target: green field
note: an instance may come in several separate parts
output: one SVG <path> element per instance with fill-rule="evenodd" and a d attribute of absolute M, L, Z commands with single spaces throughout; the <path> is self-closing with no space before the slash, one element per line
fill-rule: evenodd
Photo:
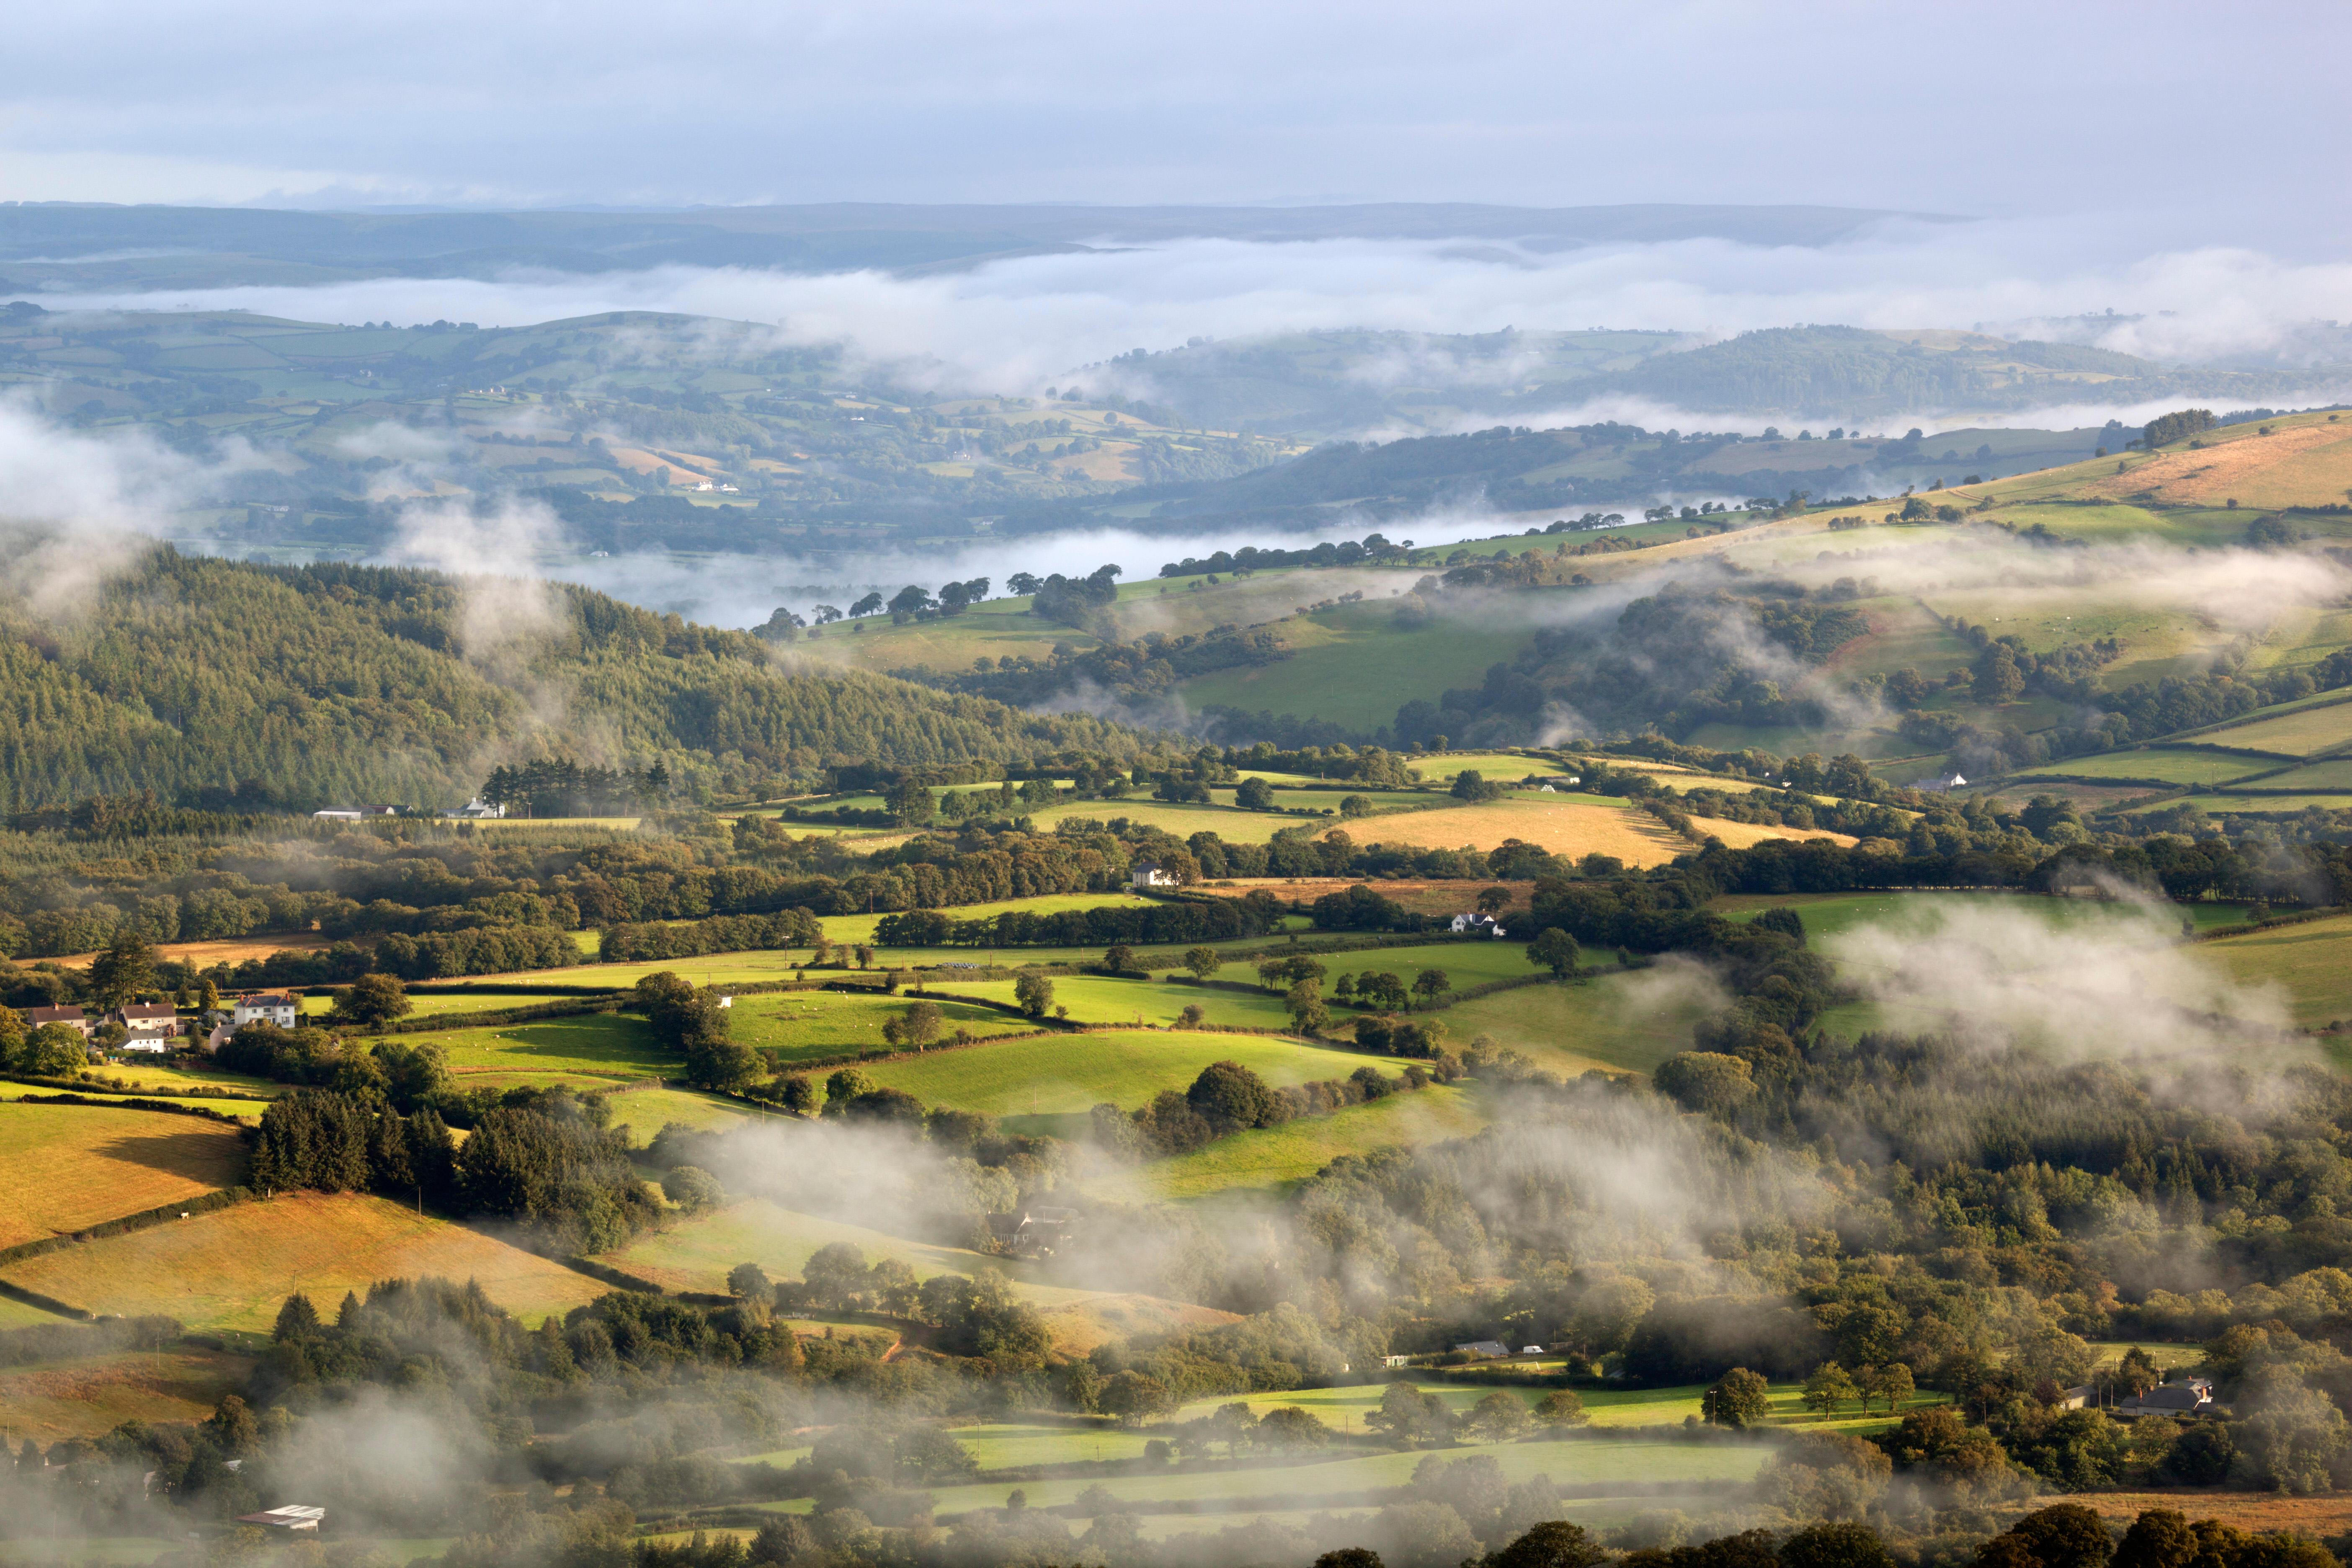
<path fill-rule="evenodd" d="M 1448 1047 L 1457 1048 L 1484 1034 L 1507 1048 L 1520 1052 L 1547 1070 L 1570 1076 L 1589 1070 L 1648 1072 L 1668 1055 L 1690 1048 L 1692 1026 L 1710 1010 L 1703 990 L 1678 984 L 1679 974 L 1645 971 L 1630 974 L 1603 973 L 1577 984 L 1547 984 L 1517 988 L 1451 1006 L 1436 1016 L 1448 1026 Z"/>
<path fill-rule="evenodd" d="M 210 1110 L 248 1121 L 256 1121 L 267 1108 L 267 1102 L 245 1098 L 216 1098 L 174 1094 L 169 1097 L 171 1104 Z M 20 1086 L 6 1085 L 8 1103 L 21 1102 L 27 1095 L 37 1096 L 71 1091 L 89 1099 L 117 1103 L 149 1097 L 88 1089 L 67 1091 L 32 1086 L 22 1086 L 22 1092 L 16 1092 Z"/>
<path fill-rule="evenodd" d="M 593 1014 L 491 1027 L 417 1032 L 398 1037 L 404 1044 L 440 1046 L 452 1069 L 551 1070 L 630 1079 L 676 1075 L 679 1061 L 657 1048 L 643 1018 L 623 1014 Z"/>
<path fill-rule="evenodd" d="M 862 1051 L 887 1050 L 881 1032 L 887 1020 L 902 1016 L 916 1000 L 932 1000 L 943 1015 L 948 1037 L 961 1029 L 978 1036 L 1017 1032 L 1036 1027 L 1026 1020 L 983 1006 L 905 993 L 896 997 L 834 992 L 804 991 L 737 997 L 730 1009 L 730 1037 L 774 1055 L 781 1064 Z M 1001 990 L 1003 1000 L 1011 1000 L 1011 983 L 960 986 L 934 976 L 929 983 L 985 995 Z"/>
<path fill-rule="evenodd" d="M 2327 692 L 2294 704 L 2285 704 L 2231 725 L 2196 732 L 2192 738 L 2201 743 L 2267 752 L 2292 757 L 2304 757 L 2352 742 L 2352 702 L 2337 692 Z"/>
<path fill-rule="evenodd" d="M 628 1127 L 633 1135 L 632 1142 L 641 1147 L 664 1127 L 674 1123 L 698 1131 L 721 1131 L 781 1113 L 763 1112 L 743 1103 L 695 1090 L 665 1087 L 660 1089 L 632 1089 L 613 1093 L 608 1100 L 613 1125 Z M 466 1081 L 469 1087 L 478 1080 L 469 1077 Z"/>
<path fill-rule="evenodd" d="M 2276 983 L 2290 994 L 2294 1022 L 2306 1028 L 2338 1020 L 2352 1020 L 2352 916 L 2336 916 L 2220 939 L 2200 945 L 2200 955 L 2219 962 L 2240 984 Z"/>
<path fill-rule="evenodd" d="M 2250 792 L 2341 792 L 2352 795 L 2352 759 L 2338 759 L 2315 763 L 2264 776 L 2246 786 Z"/>
<path fill-rule="evenodd" d="M 2098 781 L 2147 781 L 2170 785 L 2215 786 L 2258 773 L 2273 772 L 2285 764 L 2286 759 L 2268 760 L 2184 748 L 2159 748 L 2099 753 L 2056 762 L 2002 782 L 2005 793 L 2028 795 L 2037 775 Z"/>
<path fill-rule="evenodd" d="M 1476 1089 L 1432 1084 L 1424 1089 L 1349 1108 L 1323 1116 L 1303 1118 L 1271 1128 L 1234 1133 L 1191 1153 L 1152 1163 L 1087 1184 L 1097 1196 L 1128 1202 L 1197 1200 L 1242 1190 L 1278 1188 L 1313 1175 L 1341 1154 L 1360 1154 L 1381 1148 L 1439 1142 L 1476 1132 L 1489 1119 Z"/>
<path fill-rule="evenodd" d="M 1406 758 L 1406 765 L 1432 785 L 1446 785 L 1463 770 L 1477 771 L 1488 781 L 1513 781 L 1530 774 L 1554 775 L 1571 771 L 1553 759 L 1508 753 L 1451 751 Z"/>
<path fill-rule="evenodd" d="M 1091 1024 L 1172 1025 L 1186 1005 L 1200 1005 L 1211 1025 L 1242 1027 L 1287 1029 L 1290 1023 L 1283 994 L 1257 990 L 1234 991 L 1168 980 L 1136 980 L 1087 976 L 1053 977 L 1055 1005 L 1067 1008 L 1070 1020 Z M 950 976 L 930 982 L 945 991 L 1013 1004 L 1016 981 L 959 982 Z M 1219 973 L 1222 980 L 1239 983 L 1252 973 L 1245 964 L 1231 964 Z M 1335 1017 L 1348 1016 L 1344 1010 L 1336 1010 Z"/>
<path fill-rule="evenodd" d="M 863 1070 L 878 1084 L 903 1089 L 929 1104 L 941 1104 L 1002 1117 L 1052 1117 L 1080 1113 L 1105 1100 L 1132 1110 L 1163 1089 L 1183 1089 L 1212 1062 L 1228 1059 L 1241 1062 L 1277 1087 L 1346 1077 L 1369 1063 L 1391 1073 L 1402 1065 L 1386 1058 L 1266 1037 L 1146 1030 L 1097 1030 L 980 1046 L 869 1066 Z"/>
<path fill-rule="evenodd" d="M 1044 916 L 1079 909 L 1150 907 L 1153 900 L 1133 894 L 1117 891 L 1050 896 L 950 908 L 940 911 L 954 921 L 991 919 L 1003 912 L 1017 910 Z M 875 940 L 875 930 L 884 914 L 827 916 L 820 922 L 828 938 L 838 944 L 871 944 Z M 1057 815 L 1127 816 L 1139 821 L 1133 802 L 1090 802 L 1079 807 L 1045 807 L 1040 814 L 1041 820 Z"/>
<path fill-rule="evenodd" d="M 1181 683 L 1178 689 L 1194 709 L 1214 705 L 1317 718 L 1368 731 L 1392 722 L 1401 703 L 1417 696 L 1433 699 L 1448 688 L 1475 686 L 1489 665 L 1512 658 L 1529 635 L 1523 627 L 1483 628 L 1481 635 L 1440 614 L 1413 629 L 1398 628 L 1394 605 L 1370 601 L 1291 618 L 1282 628 L 1293 650 L 1289 658 L 1266 665 L 1218 671 Z"/>

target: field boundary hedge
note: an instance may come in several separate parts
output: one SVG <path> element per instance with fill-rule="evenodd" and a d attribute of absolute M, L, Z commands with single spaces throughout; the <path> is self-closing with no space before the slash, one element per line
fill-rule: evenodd
<path fill-rule="evenodd" d="M 0 1080 L 55 1089 L 77 1095 L 105 1093 L 136 1094 L 161 1099 L 218 1099 L 246 1100 L 267 1105 L 278 1098 L 236 1088 L 169 1087 L 131 1089 L 110 1089 L 79 1079 L 71 1079 L 9 1071 L 0 1073 Z"/>
<path fill-rule="evenodd" d="M 97 1314 L 52 1297 L 0 1279 L 0 1297 L 5 1297 L 75 1321 L 92 1322 L 97 1321 Z"/>
<path fill-rule="evenodd" d="M 2185 939 L 2189 942 L 2202 942 L 2233 937 L 2336 917 L 2346 912 L 2346 906 L 2326 906 L 2319 908 L 2297 910 L 2236 926 L 2219 927 L 2195 932 Z"/>
<path fill-rule="evenodd" d="M 214 1212 L 243 1203 L 259 1201 L 259 1194 L 247 1187 L 240 1186 L 211 1191 L 185 1200 L 96 1224 L 72 1233 L 39 1238 L 0 1250 L 0 1267 L 5 1267 L 89 1242 L 146 1229 L 173 1220 Z"/>
<path fill-rule="evenodd" d="M 241 1119 L 203 1107 L 175 1104 L 166 1100 L 131 1096 L 117 1100 L 100 1100 L 78 1092 L 43 1096 L 23 1096 L 12 1103 L 43 1105 L 82 1106 L 108 1109 L 131 1110 L 200 1118 L 243 1129 L 245 1124 Z M 257 1097 L 257 1103 L 275 1103 Z"/>

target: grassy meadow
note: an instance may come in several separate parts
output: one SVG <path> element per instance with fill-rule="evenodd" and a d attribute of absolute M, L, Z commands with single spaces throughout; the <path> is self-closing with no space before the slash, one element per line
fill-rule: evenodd
<path fill-rule="evenodd" d="M 2336 916 L 2221 938 L 2200 945 L 2200 955 L 2220 963 L 2235 980 L 2250 985 L 2269 983 L 2283 986 L 2290 996 L 2294 1022 L 2310 1028 L 2339 1020 L 2352 1021 L 2352 914 Z"/>
<path fill-rule="evenodd" d="M 1311 1176 L 1342 1155 L 1366 1153 L 1379 1149 L 1438 1142 L 1475 1132 L 1487 1123 L 1488 1114 L 1475 1088 L 1430 1085 L 1424 1089 L 1268 1128 L 1234 1133 L 1192 1152 L 1154 1162 L 1087 1184 L 1095 1196 L 1122 1202 L 1185 1201 L 1214 1198 L 1244 1191 L 1279 1189 Z"/>
<path fill-rule="evenodd" d="M 1092 1030 L 977 1047 L 874 1065 L 864 1069 L 877 1084 L 903 1089 L 926 1102 L 1014 1119 L 1079 1114 L 1106 1100 L 1133 1110 L 1163 1089 L 1183 1089 L 1209 1063 L 1236 1060 L 1277 1087 L 1349 1076 L 1368 1062 L 1389 1069 L 1399 1064 L 1360 1054 L 1267 1037 L 1148 1030 Z"/>
<path fill-rule="evenodd" d="M 126 1421 L 196 1423 L 210 1416 L 223 1396 L 239 1391 L 255 1364 L 251 1357 L 176 1342 L 150 1350 L 59 1359 L 0 1368 L 0 1427 L 14 1433 L 19 1443 L 30 1436 L 47 1446 L 75 1436 L 97 1438 Z M 43 1322 L 59 1321 L 42 1313 Z"/>

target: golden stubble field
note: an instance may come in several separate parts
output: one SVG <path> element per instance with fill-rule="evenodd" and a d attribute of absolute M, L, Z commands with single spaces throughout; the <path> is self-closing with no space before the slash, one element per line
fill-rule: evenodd
<path fill-rule="evenodd" d="M 0 1186 L 0 1246 L 11 1246 L 73 1231 L 235 1184 L 243 1179 L 247 1153 L 236 1128 L 191 1117 L 99 1107 L 0 1103 L 0 1165 L 8 1174 Z"/>
<path fill-rule="evenodd" d="M 2352 484 L 2352 423 L 2321 423 L 2280 428 L 2273 436 L 2262 437 L 2243 426 L 2244 434 L 2201 448 L 2169 451 L 2084 487 L 2085 494 L 2118 500 L 2144 500 L 2168 505 L 2214 506 L 2234 500 L 2246 507 L 2267 508 L 2340 502 Z"/>
<path fill-rule="evenodd" d="M 478 1280 L 492 1300 L 535 1325 L 541 1317 L 590 1302 L 611 1287 L 497 1239 L 483 1231 L 422 1215 L 396 1203 L 371 1195 L 290 1194 L 45 1255 L 8 1268 L 8 1281 L 89 1310 L 124 1315 L 162 1311 L 196 1328 L 268 1329 L 289 1293 L 301 1289 L 330 1317 L 345 1291 L 364 1292 L 375 1280 L 436 1276 L 457 1281 Z"/>

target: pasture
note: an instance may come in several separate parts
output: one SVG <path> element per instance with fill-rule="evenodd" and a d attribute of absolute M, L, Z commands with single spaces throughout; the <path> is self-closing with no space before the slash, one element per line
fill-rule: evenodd
<path fill-rule="evenodd" d="M 1135 894 L 1115 891 L 1047 896 L 950 908 L 940 911 L 955 921 L 991 919 L 1003 912 L 1016 911 L 1043 915 L 1101 908 L 1149 908 L 1153 901 Z M 876 929 L 885 913 L 827 916 L 820 922 L 827 937 L 837 944 L 872 944 L 876 939 Z M 1133 815 L 1129 802 L 1083 803 L 1097 815 Z M 1045 813 L 1060 811 L 1060 807 L 1046 807 Z"/>
<path fill-rule="evenodd" d="M 437 1276 L 459 1281 L 477 1279 L 496 1303 L 531 1321 L 592 1300 L 610 1287 L 470 1228 L 419 1215 L 397 1203 L 373 1196 L 299 1193 L 236 1205 L 193 1219 L 105 1238 L 18 1263 L 6 1270 L 9 1281 L 92 1311 L 126 1315 L 161 1311 L 199 1329 L 267 1330 L 289 1292 L 301 1289 L 329 1316 L 346 1291 L 363 1291 L 376 1279 Z"/>
<path fill-rule="evenodd" d="M 2309 763 L 2248 782 L 2243 787 L 2250 791 L 2309 792 L 2340 792 L 2352 795 L 2352 759 L 2337 759 Z"/>
<path fill-rule="evenodd" d="M 2297 1026 L 2311 1027 L 2339 1020 L 2352 1020 L 2352 915 L 2338 916 L 2234 935 L 2200 944 L 2200 954 L 2220 963 L 2237 982 L 2249 984 L 2269 982 L 2283 985 L 2292 997 L 2292 1016 Z"/>
<path fill-rule="evenodd" d="M 731 1038 L 772 1054 L 781 1065 L 854 1052 L 888 1050 L 881 1033 L 886 1021 L 902 1016 L 914 1000 L 932 1000 L 943 1015 L 947 1036 L 961 1028 L 978 1036 L 1017 1032 L 1036 1026 L 1024 1019 L 969 1003 L 904 994 L 896 997 L 834 992 L 808 991 L 740 996 L 730 1008 Z M 955 985 L 933 976 L 929 982 L 982 995 L 1002 991 L 1003 1000 L 1011 1000 L 1012 984 Z"/>
<path fill-rule="evenodd" d="M 444 1050 L 450 1068 L 461 1074 L 475 1068 L 506 1071 L 558 1071 L 627 1079 L 676 1075 L 678 1059 L 658 1049 L 644 1019 L 625 1014 L 591 1014 L 488 1027 L 416 1032 L 398 1037 L 405 1045 L 435 1044 Z"/>
<path fill-rule="evenodd" d="M 1402 1145 L 1418 1145 L 1467 1135 L 1480 1130 L 1489 1118 L 1475 1089 L 1433 1084 L 1418 1091 L 1397 1094 L 1321 1116 L 1302 1118 L 1271 1128 L 1237 1132 L 1194 1152 L 1095 1179 L 1086 1184 L 1095 1196 L 1119 1202 L 1185 1201 L 1210 1198 L 1239 1190 L 1280 1188 L 1311 1176 L 1340 1156 Z"/>
<path fill-rule="evenodd" d="M 1228 1026 L 1287 1029 L 1290 1022 L 1282 994 L 1257 990 L 1237 991 L 1168 980 L 1135 980 L 1089 976 L 1053 977 L 1055 1005 L 1067 1008 L 1070 1020 L 1088 1024 L 1150 1026 L 1172 1026 L 1187 1005 L 1201 1005 L 1209 1023 Z M 929 982 L 953 993 L 1013 1004 L 1015 981 L 959 982 L 950 977 Z M 1249 977 L 1247 965 L 1230 964 L 1219 973 L 1222 980 L 1236 983 Z M 1028 1027 L 1021 1020 L 998 1015 L 999 1023 L 1008 1027 Z M 1182 971 L 1162 971 L 1163 974 L 1181 974 Z"/>
<path fill-rule="evenodd" d="M 1680 984 L 1680 967 L 1667 973 L 1606 973 L 1575 985 L 1549 984 L 1517 988 L 1453 1005 L 1436 1016 L 1448 1026 L 1448 1045 L 1454 1049 L 1484 1034 L 1548 1070 L 1570 1076 L 1595 1069 L 1617 1073 L 1651 1071 L 1667 1056 L 1691 1048 L 1691 1028 L 1711 1010 L 1703 986 Z"/>
<path fill-rule="evenodd" d="M 267 1108 L 267 1101 L 245 1098 L 211 1098 L 176 1095 L 169 1097 L 173 1105 L 210 1110 L 246 1121 L 256 1121 Z M 22 1104 L 27 1098 L 63 1092 L 77 1093 L 87 1099 L 119 1104 L 148 1096 L 110 1091 L 89 1088 L 67 1091 L 27 1086 L 20 1092 L 9 1097 L 5 1103 Z"/>
<path fill-rule="evenodd" d="M 0 1187 L 0 1246 L 10 1246 L 72 1231 L 236 1184 L 243 1179 L 248 1158 L 236 1129 L 194 1118 L 103 1107 L 0 1104 L 0 1163 L 9 1177 Z"/>
<path fill-rule="evenodd" d="M 613 1126 L 628 1128 L 633 1144 L 642 1146 L 665 1127 L 675 1123 L 696 1131 L 725 1131 L 751 1121 L 768 1119 L 779 1113 L 761 1111 L 742 1102 L 691 1089 L 666 1088 L 630 1089 L 613 1093 L 608 1099 Z M 477 1080 L 467 1079 L 468 1087 Z"/>
<path fill-rule="evenodd" d="M 2009 795 L 2031 795 L 2037 775 L 2046 774 L 2071 779 L 2145 782 L 2161 784 L 2211 787 L 2250 775 L 2275 771 L 2287 763 L 2287 758 L 2267 760 L 2183 747 L 2111 752 L 2062 760 L 2028 772 L 2013 782 L 2004 781 Z M 2245 743 L 2233 739 L 2225 743 Z"/>
<path fill-rule="evenodd" d="M 1368 1063 L 1391 1072 L 1402 1065 L 1380 1058 L 1268 1037 L 1148 1030 L 1093 1030 L 974 1047 L 872 1065 L 862 1069 L 877 1084 L 908 1091 L 924 1102 L 1009 1118 L 1072 1115 L 1106 1100 L 1133 1110 L 1164 1089 L 1182 1090 L 1213 1061 L 1236 1060 L 1277 1087 L 1346 1077 Z"/>
<path fill-rule="evenodd" d="M 1370 600 L 1286 619 L 1280 628 L 1291 649 L 1290 657 L 1267 665 L 1218 670 L 1181 683 L 1178 689 L 1192 707 L 1222 706 L 1315 718 L 1368 731 L 1393 722 L 1399 704 L 1410 698 L 1476 684 L 1492 663 L 1510 660 L 1530 635 L 1524 627 L 1489 628 L 1489 635 L 1466 636 L 1462 625 L 1439 615 L 1411 629 L 1399 626 L 1394 605 Z M 1300 594 L 1328 592 L 1318 583 L 1299 584 Z"/>

